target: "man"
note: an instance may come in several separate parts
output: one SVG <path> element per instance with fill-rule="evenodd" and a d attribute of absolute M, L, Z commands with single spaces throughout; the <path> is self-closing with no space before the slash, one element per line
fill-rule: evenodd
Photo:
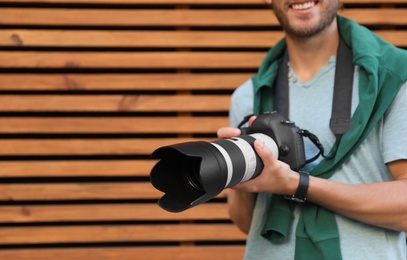
<path fill-rule="evenodd" d="M 270 50 L 257 74 L 236 90 L 232 97 L 230 114 L 231 126 L 219 129 L 218 136 L 224 138 L 240 135 L 240 130 L 235 128 L 244 116 L 253 113 L 258 114 L 275 108 L 272 99 L 276 78 L 287 77 L 289 93 L 289 119 L 302 129 L 306 129 L 318 136 L 324 148 L 337 153 L 333 159 L 325 159 L 321 157 L 304 167 L 301 174 L 293 170 L 285 163 L 275 158 L 264 144 L 257 139 L 254 146 L 256 151 L 264 163 L 264 170 L 258 177 L 233 187 L 228 194 L 229 211 L 233 222 L 248 235 L 245 259 L 406 259 L 407 200 L 407 122 L 405 115 L 407 108 L 407 52 L 387 44 L 365 28 L 336 14 L 341 4 L 336 0 L 305 1 L 301 0 L 265 0 L 271 6 L 285 33 L 285 38 Z M 340 66 L 336 66 L 338 47 L 342 40 L 351 49 L 354 67 L 351 106 L 351 127 L 340 139 L 339 146 L 335 146 L 336 138 L 329 126 L 332 110 L 335 74 Z M 317 152 L 311 142 L 305 141 L 306 158 L 310 158 Z M 287 66 L 287 75 L 279 75 L 280 66 Z M 282 60 L 286 49 L 289 57 L 286 65 Z M 289 200 L 299 195 L 303 203 Z M 255 119 L 251 117 L 249 124 Z"/>

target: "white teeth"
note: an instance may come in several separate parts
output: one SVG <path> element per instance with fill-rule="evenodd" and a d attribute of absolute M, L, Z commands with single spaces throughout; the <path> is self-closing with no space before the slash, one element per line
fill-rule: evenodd
<path fill-rule="evenodd" d="M 292 7 L 293 9 L 298 10 L 303 10 L 308 9 L 314 6 L 315 4 L 315 2 L 313 1 L 309 2 L 300 4 L 293 4 Z"/>

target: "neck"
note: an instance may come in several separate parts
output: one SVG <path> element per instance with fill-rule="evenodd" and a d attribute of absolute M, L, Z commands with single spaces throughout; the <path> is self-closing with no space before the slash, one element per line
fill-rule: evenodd
<path fill-rule="evenodd" d="M 328 63 L 331 56 L 336 56 L 337 50 L 339 43 L 339 34 L 336 19 L 332 24 L 319 34 L 309 38 L 304 39 L 296 38 L 286 35 L 287 46 L 290 56 L 290 64 L 292 68 L 301 82 L 306 82 L 312 78 L 318 71 Z"/>

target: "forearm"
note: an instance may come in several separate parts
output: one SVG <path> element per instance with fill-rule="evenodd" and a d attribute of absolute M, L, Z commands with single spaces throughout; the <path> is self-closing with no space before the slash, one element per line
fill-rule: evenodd
<path fill-rule="evenodd" d="M 230 189 L 228 192 L 227 198 L 229 213 L 230 217 L 234 224 L 239 227 L 239 229 L 248 234 L 250 228 L 252 217 L 253 210 L 255 205 L 256 195 L 255 193 L 249 193 L 233 189 Z"/>
<path fill-rule="evenodd" d="M 394 181 L 366 184 L 352 184 L 340 183 L 316 177 L 310 176 L 308 192 L 306 198 L 309 201 L 331 210 L 334 212 L 365 223 L 389 229 L 403 231 L 407 231 L 407 160 L 398 160 L 387 164 L 388 168 L 393 177 Z M 255 145 L 256 151 L 262 160 L 265 166 L 262 173 L 257 177 L 251 180 L 239 184 L 239 190 L 258 193 L 263 192 L 277 194 L 291 195 L 295 193 L 299 183 L 299 174 L 291 170 L 288 165 L 274 158 L 271 153 L 260 141 L 256 140 Z"/>
<path fill-rule="evenodd" d="M 311 177 L 307 198 L 310 201 L 327 208 L 337 213 L 359 221 L 389 229 L 401 231 L 407 231 L 407 198 L 406 194 L 407 188 L 407 180 L 402 180 L 387 182 L 368 184 L 358 184 L 358 185 L 339 183 L 319 178 Z"/>

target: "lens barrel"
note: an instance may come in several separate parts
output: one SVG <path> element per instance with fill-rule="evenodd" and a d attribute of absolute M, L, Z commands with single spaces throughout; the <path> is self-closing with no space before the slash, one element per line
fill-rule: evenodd
<path fill-rule="evenodd" d="M 254 134 L 250 135 L 244 135 L 229 139 L 224 139 L 216 140 L 210 143 L 204 142 L 188 142 L 159 148 L 152 153 L 152 157 L 160 159 L 153 168 L 150 174 L 150 180 L 154 187 L 166 194 L 158 201 L 158 205 L 164 209 L 171 212 L 179 212 L 207 201 L 219 194 L 223 189 L 235 186 L 240 183 L 257 177 L 261 172 L 263 168 L 263 164 L 260 158 L 254 150 L 254 141 L 259 138 L 271 151 L 278 159 L 278 149 L 276 144 L 272 138 L 263 134 Z"/>

